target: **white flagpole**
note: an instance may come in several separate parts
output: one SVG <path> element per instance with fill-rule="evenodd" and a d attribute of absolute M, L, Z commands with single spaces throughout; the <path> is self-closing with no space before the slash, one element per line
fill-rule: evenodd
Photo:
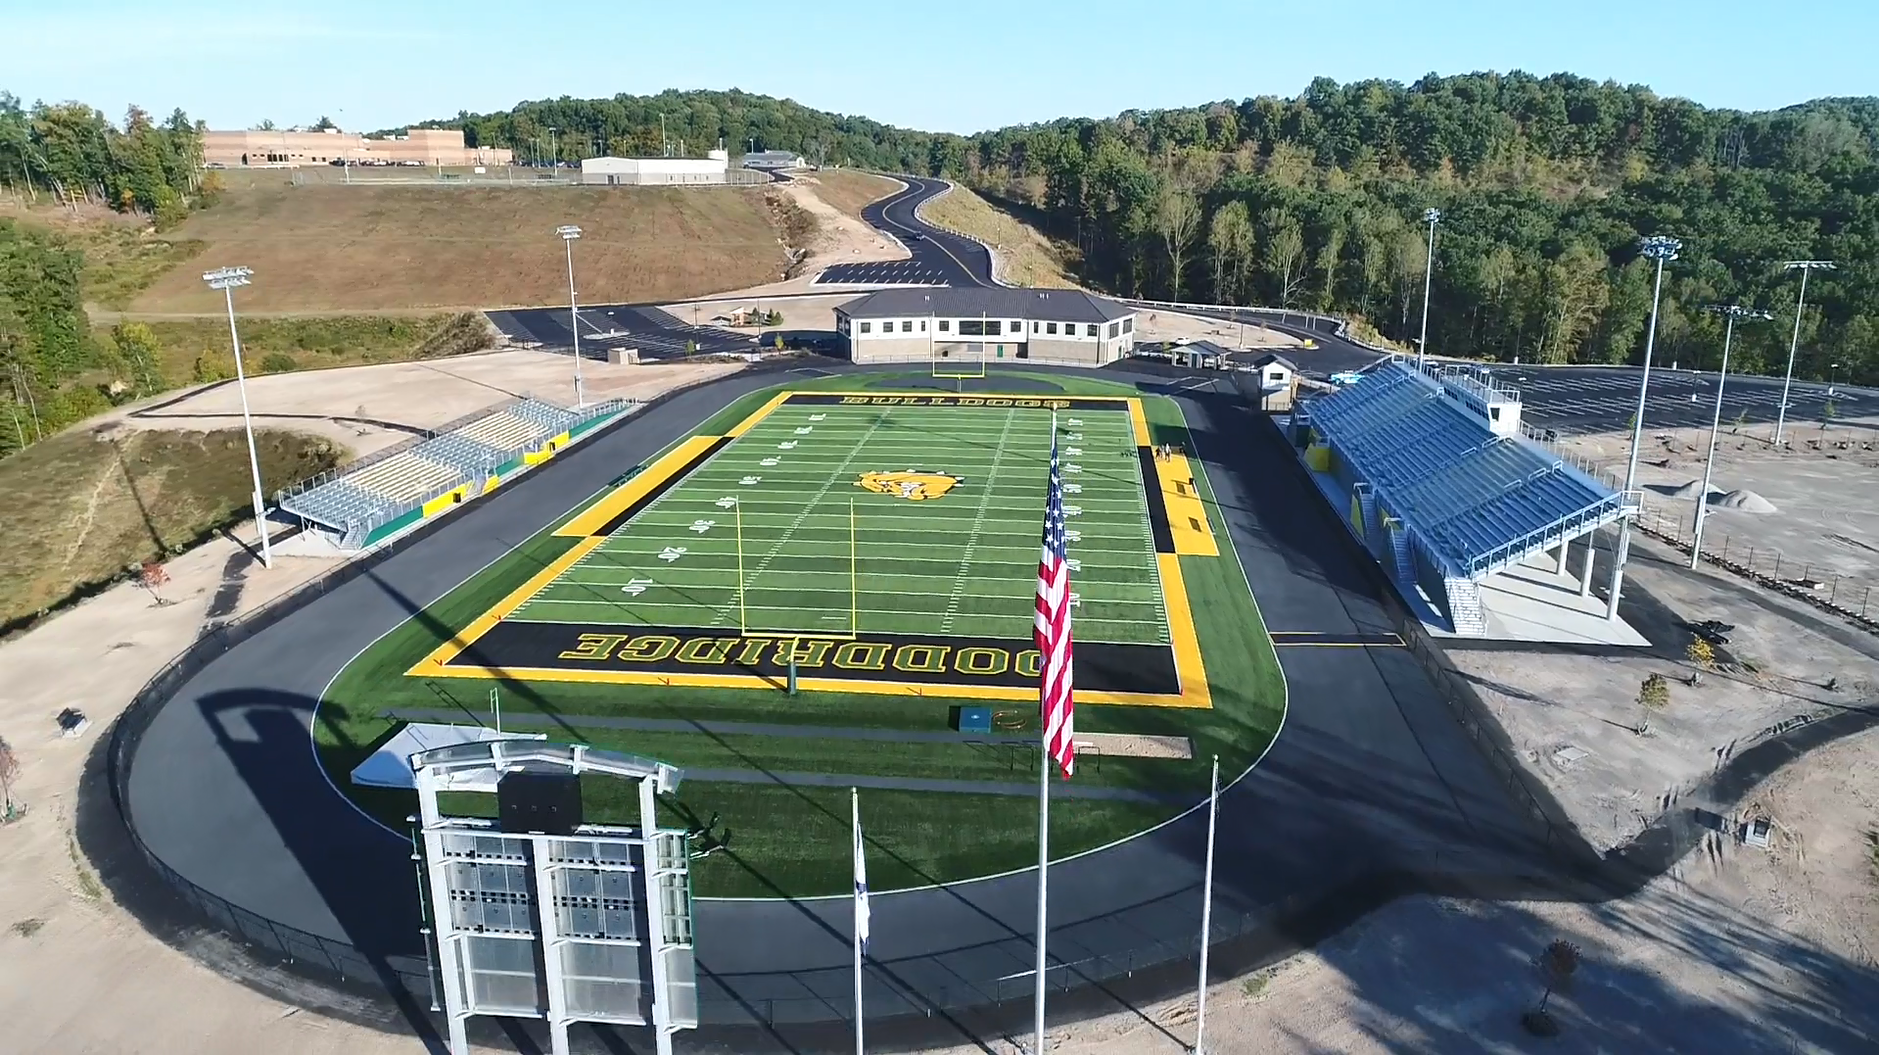
<path fill-rule="evenodd" d="M 1049 773 L 1051 762 L 1047 732 L 1047 717 L 1044 713 L 1040 691 L 1039 856 L 1036 940 L 1036 983 L 1034 1007 L 1034 1055 L 1044 1055 L 1047 958 L 1047 920 L 1049 805 Z M 1053 453 L 1057 442 L 1057 415 L 1053 410 L 1051 437 Z"/>
<path fill-rule="evenodd" d="M 1197 1018 L 1196 1041 L 1193 1051 L 1198 1055 L 1204 1055 L 1204 1038 L 1211 918 L 1211 898 L 1213 879 L 1217 817 L 1219 762 L 1216 754 L 1213 759 L 1208 830 L 1204 877 L 1197 1002 Z"/>
<path fill-rule="evenodd" d="M 856 891 L 854 897 L 853 977 L 855 1016 L 855 1055 L 863 1055 L 864 1049 L 862 950 L 863 932 L 867 924 L 864 920 L 864 894 L 861 889 L 862 841 L 858 805 L 858 789 L 851 788 L 851 812 L 854 834 Z"/>

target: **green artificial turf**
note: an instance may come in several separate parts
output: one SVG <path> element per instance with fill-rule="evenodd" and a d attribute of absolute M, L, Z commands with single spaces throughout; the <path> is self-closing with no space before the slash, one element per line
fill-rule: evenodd
<path fill-rule="evenodd" d="M 510 619 L 785 631 L 852 630 L 858 607 L 859 630 L 1029 639 L 1050 425 L 1048 410 L 794 405 L 781 407 L 678 484 L 521 608 Z M 792 697 L 779 690 L 406 677 L 412 665 L 576 543 L 548 530 L 525 543 L 366 650 L 333 681 L 320 710 L 315 737 L 328 772 L 367 809 L 401 831 L 415 799 L 407 793 L 351 788 L 345 774 L 398 727 L 387 711 L 446 711 L 458 722 L 488 722 L 492 686 L 507 717 L 530 716 L 529 732 L 652 757 L 691 769 L 1024 783 L 1036 779 L 1036 755 L 1007 744 L 629 730 L 597 724 L 591 719 L 658 718 L 850 729 L 946 730 L 955 698 L 816 691 Z M 1061 798 L 1053 804 L 1053 857 L 1099 846 L 1173 816 L 1205 794 L 1209 756 L 1219 754 L 1227 779 L 1251 766 L 1275 736 L 1285 708 L 1282 674 L 1202 472 L 1196 474 L 1221 556 L 1179 558 L 1212 692 L 1212 709 L 1079 705 L 1078 731 L 1191 736 L 1194 760 L 1083 757 L 1073 786 L 1152 792 L 1154 802 Z M 1084 537 L 1071 546 L 1078 640 L 1153 643 L 1169 640 L 1138 466 L 1126 411 L 1060 413 L 1082 473 L 1066 474 Z M 661 805 L 663 823 L 732 832 L 727 848 L 697 862 L 694 888 L 700 897 L 837 894 L 848 886 L 846 789 L 689 780 Z M 861 793 L 877 890 L 955 880 L 1023 867 L 1035 858 L 1035 804 L 1029 797 L 867 789 Z M 905 468 L 964 477 L 946 496 L 915 502 L 856 486 L 860 472 Z M 637 807 L 626 784 L 584 781 L 589 818 L 626 821 Z M 1144 396 L 1154 441 L 1194 447 L 1173 401 Z M 699 434 L 720 435 L 774 395 L 774 389 L 745 396 L 700 426 Z M 1129 386 L 1050 376 L 1051 387 L 1072 395 L 1134 395 Z M 852 378 L 790 384 L 791 391 L 853 389 Z M 1011 703 L 1000 707 L 1035 732 L 1035 714 Z M 911 375 L 873 383 L 877 391 L 930 380 Z M 650 578 L 642 592 L 620 588 Z"/>

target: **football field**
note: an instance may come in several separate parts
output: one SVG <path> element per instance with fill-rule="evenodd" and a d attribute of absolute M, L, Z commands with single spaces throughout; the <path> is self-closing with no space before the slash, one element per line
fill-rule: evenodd
<path fill-rule="evenodd" d="M 1030 637 L 1053 413 L 1043 408 L 794 405 L 785 403 L 657 498 L 512 613 L 507 620 L 714 629 L 745 633 L 841 637 L 871 632 L 1018 639 Z M 1143 487 L 1126 407 L 1057 415 L 1081 638 L 1100 641 L 1167 643 L 1168 635 Z"/>
<path fill-rule="evenodd" d="M 1055 439 L 1064 481 L 1080 688 L 1106 702 L 1208 707 L 1206 684 L 1180 573 L 1167 489 L 1192 489 L 1191 471 L 1153 453 L 1137 399 L 857 395 L 797 392 L 780 395 L 723 436 L 695 436 L 616 486 L 556 532 L 580 541 L 414 673 L 469 677 L 496 671 L 542 679 L 761 687 L 788 668 L 862 692 L 924 691 L 942 685 L 979 698 L 1018 700 L 1036 691 L 1037 653 L 1030 643 L 1049 457 Z M 1207 540 L 1204 513 L 1179 534 Z"/>
<path fill-rule="evenodd" d="M 1031 393 L 938 393 L 918 375 L 851 388 L 835 377 L 750 393 L 644 460 L 605 467 L 613 479 L 360 655 L 325 694 L 316 731 L 328 772 L 345 773 L 405 722 L 470 723 L 658 758 L 685 770 L 683 791 L 660 805 L 671 824 L 737 833 L 732 852 L 701 861 L 698 878 L 708 896 L 772 896 L 838 892 L 847 882 L 848 788 L 861 788 L 871 840 L 894 851 L 882 889 L 965 878 L 1023 866 L 1035 852 L 1035 816 L 1017 803 L 1036 794 L 1039 657 L 1031 636 L 1052 440 L 1062 469 L 1072 587 L 1079 766 L 1053 814 L 1053 845 L 1088 850 L 1175 816 L 1203 795 L 1214 754 L 1227 772 L 1250 765 L 1277 732 L 1284 706 L 1282 676 L 1179 409 L 1172 401 L 1099 380 L 1015 377 Z M 589 817 L 610 818 L 638 801 L 605 780 L 582 784 Z M 407 795 L 353 788 L 354 800 L 393 822 L 411 812 Z"/>

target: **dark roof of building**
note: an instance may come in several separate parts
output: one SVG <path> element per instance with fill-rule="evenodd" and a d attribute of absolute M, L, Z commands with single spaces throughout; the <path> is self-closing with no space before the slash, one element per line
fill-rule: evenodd
<path fill-rule="evenodd" d="M 961 319 L 982 315 L 992 318 L 1034 318 L 1048 321 L 1102 323 L 1136 315 L 1135 309 L 1079 290 L 976 287 L 908 287 L 876 291 L 841 306 L 838 310 L 851 318 L 895 318 L 934 315 Z"/>
<path fill-rule="evenodd" d="M 1225 357 L 1232 354 L 1232 350 L 1206 339 L 1189 341 L 1185 344 L 1178 346 L 1176 350 L 1216 357 Z"/>
<path fill-rule="evenodd" d="M 1253 366 L 1262 368 L 1270 364 L 1277 363 L 1296 373 L 1300 371 L 1297 364 L 1286 358 L 1275 353 L 1267 353 L 1253 360 Z"/>

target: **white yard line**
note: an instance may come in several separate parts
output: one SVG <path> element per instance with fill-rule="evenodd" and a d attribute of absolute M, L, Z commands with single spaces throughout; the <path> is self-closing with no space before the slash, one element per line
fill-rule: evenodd
<path fill-rule="evenodd" d="M 862 435 L 849 446 L 847 455 L 839 466 L 829 474 L 820 488 L 803 507 L 780 538 L 753 570 L 749 572 L 747 580 L 738 582 L 739 592 L 746 591 L 788 542 L 819 501 L 823 499 L 841 478 L 845 477 L 849 466 L 871 436 L 887 421 L 889 415 L 885 407 L 882 412 Z M 713 626 L 721 624 L 728 615 L 728 607 L 719 611 L 713 622 Z"/>
<path fill-rule="evenodd" d="M 956 618 L 974 553 L 979 541 L 989 502 L 994 489 L 999 461 L 1004 452 L 1015 412 L 1008 412 L 991 464 L 988 468 L 983 492 L 971 526 L 941 623 L 941 633 L 949 633 Z"/>

